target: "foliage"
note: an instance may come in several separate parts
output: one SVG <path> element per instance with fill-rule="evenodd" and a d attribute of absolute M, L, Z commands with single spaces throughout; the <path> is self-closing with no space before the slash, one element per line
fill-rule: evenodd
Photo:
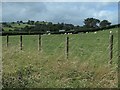
<path fill-rule="evenodd" d="M 107 20 L 104 20 L 100 22 L 100 27 L 106 27 L 110 26 L 111 23 Z"/>
<path fill-rule="evenodd" d="M 98 27 L 97 24 L 101 21 L 98 19 L 92 18 L 88 18 L 84 20 L 85 27 L 90 28 L 94 28 Z"/>

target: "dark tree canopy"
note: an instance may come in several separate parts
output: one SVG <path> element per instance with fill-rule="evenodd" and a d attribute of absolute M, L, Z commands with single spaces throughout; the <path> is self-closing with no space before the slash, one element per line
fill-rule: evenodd
<path fill-rule="evenodd" d="M 111 25 L 111 21 L 110 23 L 108 20 L 104 20 L 100 22 L 100 27 L 106 27 Z"/>
<path fill-rule="evenodd" d="M 84 20 L 85 27 L 90 28 L 94 28 L 99 27 L 96 25 L 100 23 L 100 20 L 98 19 L 92 18 L 88 18 Z"/>

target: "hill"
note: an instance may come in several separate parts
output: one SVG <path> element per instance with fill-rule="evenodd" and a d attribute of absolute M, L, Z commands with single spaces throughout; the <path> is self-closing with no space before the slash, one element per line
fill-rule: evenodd
<path fill-rule="evenodd" d="M 75 34 L 63 35 L 65 34 L 57 35 L 42 35 L 42 52 L 38 51 L 38 35 L 23 35 L 23 50 L 20 50 L 19 45 L 19 35 L 17 36 L 10 36 L 9 39 L 9 45 L 10 46 L 6 47 L 6 36 L 2 36 L 2 40 L 3 64 L 3 86 L 6 87 L 26 87 L 31 88 L 29 87 L 36 88 L 62 88 L 60 87 L 67 88 L 102 88 L 116 88 L 118 84 L 117 71 L 118 65 L 117 61 L 118 55 L 118 28 L 113 28 L 115 29 L 111 29 L 103 31 L 99 31 L 95 33 L 94 32 L 86 33 Z M 113 61 L 112 65 L 109 64 L 109 38 L 110 32 L 111 30 L 114 37 L 113 48 L 113 57 L 112 61 Z M 65 58 L 66 56 L 65 52 L 66 48 L 66 44 L 65 39 L 66 41 L 66 36 L 69 36 L 69 58 L 67 59 Z"/>

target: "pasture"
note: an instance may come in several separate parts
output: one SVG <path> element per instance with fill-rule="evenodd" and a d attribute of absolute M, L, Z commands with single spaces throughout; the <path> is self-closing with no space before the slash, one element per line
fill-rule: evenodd
<path fill-rule="evenodd" d="M 13 30 L 18 29 L 25 28 L 27 26 L 34 26 L 34 25 L 22 24 L 23 23 L 19 24 L 16 23 L 12 24 L 13 23 L 9 24 L 12 26 L 10 27 L 3 26 L 4 31 L 9 31 L 10 30 L 15 31 Z"/>
<path fill-rule="evenodd" d="M 103 31 L 100 31 L 96 33 L 92 32 L 90 33 L 82 33 L 74 35 L 72 34 L 68 35 L 69 37 L 69 57 L 67 60 L 65 57 L 66 44 L 65 40 L 67 35 L 42 35 L 42 51 L 38 51 L 38 35 L 24 35 L 23 38 L 23 50 L 20 50 L 19 40 L 19 36 L 10 36 L 9 39 L 9 45 L 10 46 L 6 47 L 6 36 L 2 36 L 2 50 L 3 72 L 3 86 L 6 87 L 16 87 L 43 88 L 94 88 L 113 88 L 117 87 L 118 83 L 117 73 L 118 63 L 118 29 L 116 28 L 114 29 L 107 30 Z M 110 30 L 111 30 L 114 37 L 113 48 L 113 56 L 112 61 L 113 61 L 111 65 L 109 63 L 109 40 Z"/>

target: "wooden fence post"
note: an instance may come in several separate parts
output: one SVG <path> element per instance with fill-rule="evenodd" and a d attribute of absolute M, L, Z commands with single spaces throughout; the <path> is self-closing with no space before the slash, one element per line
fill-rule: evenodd
<path fill-rule="evenodd" d="M 22 35 L 20 35 L 20 50 L 22 50 Z"/>
<path fill-rule="evenodd" d="M 6 46 L 8 47 L 9 40 L 9 36 L 7 34 L 7 41 Z"/>
<path fill-rule="evenodd" d="M 66 53 L 65 52 L 66 55 L 66 59 L 68 59 L 69 55 L 69 37 L 67 35 L 66 40 L 66 51 L 65 49 Z"/>
<path fill-rule="evenodd" d="M 41 51 L 41 45 L 42 47 L 41 42 L 41 35 L 38 35 L 38 51 Z"/>
<path fill-rule="evenodd" d="M 109 51 L 110 57 L 110 64 L 112 64 L 113 52 L 113 34 L 111 34 L 110 37 L 110 45 L 109 43 L 110 47 L 110 53 Z"/>

